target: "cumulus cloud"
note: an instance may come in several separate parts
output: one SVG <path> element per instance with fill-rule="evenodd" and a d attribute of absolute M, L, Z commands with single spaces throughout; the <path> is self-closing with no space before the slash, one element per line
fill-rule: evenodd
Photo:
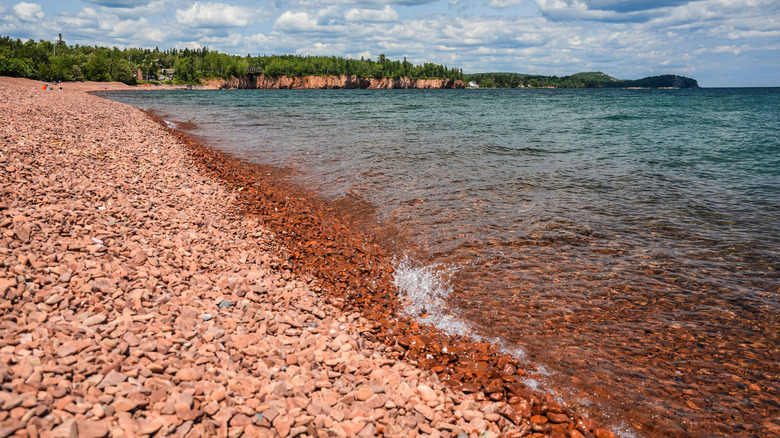
<path fill-rule="evenodd" d="M 780 29 L 776 30 L 770 30 L 766 31 L 758 30 L 736 30 L 729 32 L 726 36 L 727 38 L 732 39 L 757 38 L 780 38 Z"/>
<path fill-rule="evenodd" d="M 382 10 L 355 9 L 345 12 L 337 7 L 330 7 L 317 11 L 285 11 L 274 21 L 274 29 L 279 32 L 295 34 L 304 33 L 319 37 L 340 38 L 347 40 L 354 40 L 358 38 L 367 38 L 366 42 L 371 43 L 380 39 L 385 33 L 381 27 L 385 23 L 395 21 L 389 19 L 395 18 L 395 12 L 389 7 Z M 301 41 L 301 45 L 307 42 Z"/>
<path fill-rule="evenodd" d="M 347 21 L 358 22 L 393 22 L 399 19 L 399 14 L 388 5 L 386 5 L 384 9 L 379 10 L 373 9 L 352 9 L 347 12 L 345 16 Z"/>
<path fill-rule="evenodd" d="M 135 8 L 144 6 L 148 4 L 151 0 L 146 1 L 130 0 L 84 0 L 85 2 L 109 8 Z"/>
<path fill-rule="evenodd" d="M 275 22 L 275 28 L 282 31 L 293 32 L 302 32 L 313 31 L 318 27 L 317 18 L 306 12 L 298 12 L 286 11 L 279 16 Z"/>
<path fill-rule="evenodd" d="M 26 22 L 38 21 L 44 18 L 45 16 L 40 4 L 23 2 L 21 2 L 13 6 L 14 13 L 15 13 L 19 20 Z"/>
<path fill-rule="evenodd" d="M 488 6 L 495 8 L 505 8 L 519 5 L 526 2 L 526 0 L 490 0 Z"/>
<path fill-rule="evenodd" d="M 176 11 L 175 16 L 177 22 L 182 25 L 196 27 L 209 28 L 232 27 L 242 27 L 246 26 L 252 22 L 254 14 L 252 10 L 246 8 L 219 3 L 202 3 L 196 2 L 187 9 L 180 9 Z"/>

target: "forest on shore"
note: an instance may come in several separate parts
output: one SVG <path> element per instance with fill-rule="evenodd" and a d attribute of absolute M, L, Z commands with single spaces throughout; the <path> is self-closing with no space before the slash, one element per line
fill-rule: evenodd
<path fill-rule="evenodd" d="M 55 42 L 14 39 L 8 36 L 0 36 L 0 76 L 20 77 L 50 82 L 61 81 L 117 81 L 132 85 L 139 83 L 139 69 L 141 81 L 181 84 L 199 84 L 203 80 L 218 78 L 227 79 L 246 76 L 251 73 L 275 77 L 284 76 L 288 77 L 343 75 L 364 78 L 392 78 L 461 80 L 482 88 L 661 88 L 665 87 L 684 88 L 698 88 L 697 80 L 675 75 L 654 76 L 636 80 L 619 80 L 600 72 L 589 72 L 560 77 L 517 73 L 486 73 L 466 74 L 460 69 L 432 63 L 414 64 L 405 60 L 390 60 L 383 53 L 375 59 L 351 59 L 333 56 L 269 55 L 253 56 L 230 55 L 210 50 L 206 47 L 195 49 L 149 49 L 67 45 L 61 35 Z"/>
<path fill-rule="evenodd" d="M 416 65 L 406 60 L 391 60 L 381 54 L 377 59 L 350 59 L 332 56 L 267 55 L 257 56 L 243 56 L 223 54 L 205 47 L 197 49 L 169 49 L 162 51 L 158 49 L 127 48 L 123 49 L 92 46 L 67 45 L 61 36 L 56 42 L 13 39 L 7 36 L 0 36 L 0 76 L 21 77 L 46 81 L 117 81 L 132 85 L 137 84 L 137 71 L 141 70 L 143 77 L 150 81 L 169 80 L 174 83 L 197 84 L 203 79 L 220 78 L 227 79 L 244 76 L 250 72 L 272 76 L 341 75 L 352 75 L 364 78 L 380 78 L 441 79 L 464 80 L 462 70 L 438 64 L 426 63 Z"/>

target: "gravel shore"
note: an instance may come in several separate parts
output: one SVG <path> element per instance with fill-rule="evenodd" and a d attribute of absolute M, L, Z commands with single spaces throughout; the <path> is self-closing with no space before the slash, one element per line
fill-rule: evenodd
<path fill-rule="evenodd" d="M 266 229 L 260 219 L 240 212 L 237 192 L 201 170 L 189 147 L 139 110 L 83 92 L 108 88 L 100 84 L 64 86 L 64 91 L 42 91 L 40 82 L 0 77 L 0 387 L 0 436 L 58 437 L 347 436 L 515 437 L 533 436 L 610 438 L 614 434 L 546 399 L 519 412 L 502 399 L 466 394 L 442 383 L 435 373 L 412 365 L 375 336 L 365 336 L 376 325 L 360 313 L 333 307 L 319 292 L 317 281 L 293 273 L 285 241 Z"/>

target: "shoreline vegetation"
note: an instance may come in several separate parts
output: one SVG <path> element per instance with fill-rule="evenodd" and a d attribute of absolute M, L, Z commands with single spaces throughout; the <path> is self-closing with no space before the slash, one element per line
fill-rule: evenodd
<path fill-rule="evenodd" d="M 61 36 L 54 42 L 13 39 L 7 36 L 0 36 L 0 76 L 27 78 L 49 82 L 114 81 L 132 85 L 180 85 L 224 89 L 365 89 L 500 88 L 699 88 L 696 79 L 675 75 L 654 76 L 636 80 L 620 80 L 599 72 L 585 72 L 561 77 L 515 73 L 484 73 L 464 74 L 462 69 L 432 63 L 414 64 L 405 60 L 391 60 L 381 53 L 376 60 L 362 58 L 358 60 L 332 56 L 273 55 L 251 56 L 228 55 L 204 48 L 194 49 L 149 49 L 129 48 L 123 49 L 92 46 L 68 46 Z"/>
<path fill-rule="evenodd" d="M 0 288 L 3 330 L 0 340 L 0 426 L 6 435 L 73 436 L 300 436 L 584 437 L 611 438 L 616 435 L 595 421 L 560 404 L 548 394 L 526 386 L 518 362 L 492 345 L 444 335 L 399 315 L 389 256 L 369 238 L 346 228 L 328 209 L 275 179 L 270 170 L 205 147 L 138 109 L 97 97 L 86 92 L 126 88 L 120 84 L 70 83 L 60 92 L 43 91 L 38 81 L 0 77 L 2 148 L 0 152 Z"/>

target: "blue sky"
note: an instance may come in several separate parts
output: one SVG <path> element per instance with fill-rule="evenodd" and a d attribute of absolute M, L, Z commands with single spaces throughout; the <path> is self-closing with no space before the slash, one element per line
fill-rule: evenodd
<path fill-rule="evenodd" d="M 701 86 L 780 86 L 780 0 L 479 0 L 394 0 L 193 1 L 169 0 L 0 0 L 0 34 L 18 38 L 55 40 L 60 32 L 68 44 L 161 48 L 208 47 L 221 52 L 244 55 L 272 54 L 331 55 L 355 58 L 385 55 L 392 59 L 406 58 L 413 63 L 432 62 L 462 68 L 465 73 L 504 71 L 562 76 L 583 71 L 601 71 L 624 80 L 673 72 L 698 79 Z"/>

